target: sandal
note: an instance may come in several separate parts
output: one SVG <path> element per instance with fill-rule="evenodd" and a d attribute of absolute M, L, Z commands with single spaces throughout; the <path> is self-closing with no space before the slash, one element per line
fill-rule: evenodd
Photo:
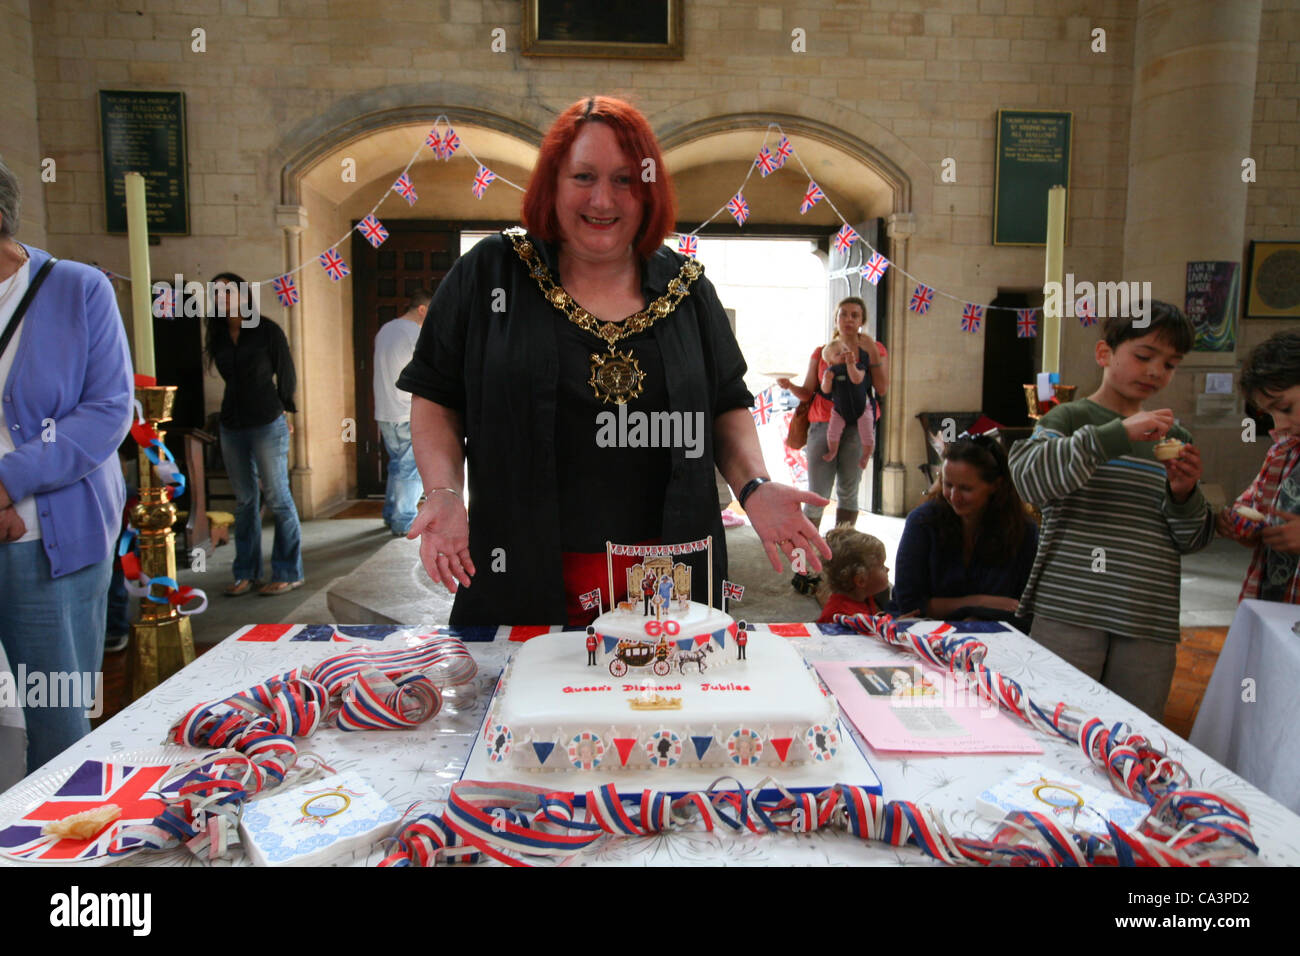
<path fill-rule="evenodd" d="M 292 582 L 286 581 L 274 581 L 267 584 L 261 588 L 258 592 L 260 596 L 277 596 L 288 592 L 299 587 L 303 584 L 303 578 Z"/>
<path fill-rule="evenodd" d="M 230 597 L 241 596 L 250 592 L 255 586 L 255 582 L 248 579 L 239 579 L 225 589 L 224 594 Z"/>

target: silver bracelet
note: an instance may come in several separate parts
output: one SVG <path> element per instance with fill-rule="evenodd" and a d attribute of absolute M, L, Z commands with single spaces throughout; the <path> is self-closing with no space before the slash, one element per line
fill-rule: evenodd
<path fill-rule="evenodd" d="M 462 498 L 461 494 L 454 489 L 449 487 L 440 487 L 438 488 L 429 489 L 424 492 L 426 498 L 431 497 L 432 494 L 441 491 L 449 492 L 458 498 Z"/>

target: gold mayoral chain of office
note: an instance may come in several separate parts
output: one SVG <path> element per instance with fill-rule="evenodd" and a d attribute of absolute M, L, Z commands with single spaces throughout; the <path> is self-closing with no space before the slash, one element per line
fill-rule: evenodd
<path fill-rule="evenodd" d="M 562 286 L 555 283 L 545 264 L 541 262 L 535 247 L 522 228 L 513 227 L 504 231 L 538 285 L 544 298 L 577 326 L 597 336 L 607 344 L 608 354 L 591 353 L 591 385 L 596 397 L 605 403 L 624 404 L 643 393 L 645 374 L 630 351 L 615 351 L 615 344 L 622 339 L 648 329 L 659 319 L 671 314 L 690 291 L 692 283 L 703 274 L 703 267 L 694 259 L 686 258 L 678 275 L 669 281 L 667 293 L 651 302 L 647 307 L 618 322 L 601 321 L 581 307 Z"/>

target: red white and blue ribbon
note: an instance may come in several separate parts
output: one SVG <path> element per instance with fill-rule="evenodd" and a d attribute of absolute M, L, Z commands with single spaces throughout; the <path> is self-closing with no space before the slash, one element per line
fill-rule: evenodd
<path fill-rule="evenodd" d="M 181 587 L 174 579 L 164 576 L 151 578 L 143 572 L 136 549 L 139 531 L 128 524 L 119 540 L 117 552 L 125 580 L 124 584 L 129 595 L 160 604 L 172 604 L 181 616 L 189 616 L 206 611 L 209 599 L 203 590 L 189 586 Z M 200 604 L 188 609 L 184 606 L 197 600 Z M 163 588 L 162 593 L 154 593 L 157 587 Z"/>
<path fill-rule="evenodd" d="M 462 641 L 452 637 L 434 637 L 421 640 L 412 647 L 381 651 L 360 649 L 329 658 L 312 668 L 307 676 L 323 685 L 331 696 L 341 695 L 348 684 L 365 670 L 376 669 L 392 681 L 412 671 L 419 671 L 437 686 L 446 687 L 467 683 L 477 675 L 477 664 Z"/>
<path fill-rule="evenodd" d="M 371 668 L 361 671 L 344 691 L 336 721 L 338 728 L 343 731 L 412 729 L 435 715 L 441 708 L 442 700 L 437 686 L 421 672 L 413 671 L 391 680 L 378 670 Z"/>
<path fill-rule="evenodd" d="M 793 794 L 769 778 L 752 789 L 722 789 L 725 777 L 705 791 L 692 792 L 675 799 L 656 790 L 621 796 L 613 783 L 585 793 L 585 813 L 577 811 L 577 794 L 524 785 L 466 781 L 453 784 L 445 812 L 424 815 L 403 830 L 393 851 L 379 866 L 425 866 L 443 862 L 471 862 L 473 852 L 516 867 L 567 862 L 605 838 L 646 837 L 679 830 L 702 830 L 740 835 L 842 830 L 858 838 L 897 846 L 913 845 L 932 858 L 954 865 L 1107 866 L 1212 864 L 1256 851 L 1247 834 L 1215 844 L 1186 826 L 1173 832 L 1166 803 L 1158 804 L 1138 828 L 1127 832 L 1110 823 L 1108 835 L 1078 834 L 1063 829 L 1047 816 L 1022 812 L 1009 814 L 990 840 L 953 837 L 935 810 L 906 801 L 889 801 L 860 787 L 838 784 L 818 793 Z M 1200 821 L 1236 819 L 1243 811 L 1216 797 L 1202 801 Z"/>

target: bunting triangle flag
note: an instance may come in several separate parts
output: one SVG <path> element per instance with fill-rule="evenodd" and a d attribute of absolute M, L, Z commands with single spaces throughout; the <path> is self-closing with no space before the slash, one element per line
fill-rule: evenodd
<path fill-rule="evenodd" d="M 712 736 L 696 736 L 692 735 L 691 740 L 695 748 L 697 759 L 702 759 L 704 755 L 712 744 L 713 740 Z"/>
<path fill-rule="evenodd" d="M 718 644 L 720 648 L 725 649 L 726 632 L 726 628 L 722 628 L 710 635 Z"/>
<path fill-rule="evenodd" d="M 539 764 L 545 764 L 555 746 L 554 742 L 533 742 L 532 745 L 538 760 Z"/>
<path fill-rule="evenodd" d="M 786 760 L 787 753 L 794 738 L 768 738 L 782 763 Z"/>
<path fill-rule="evenodd" d="M 619 755 L 621 765 L 625 767 L 632 751 L 636 744 L 636 738 L 612 738 Z"/>
<path fill-rule="evenodd" d="M 604 650 L 605 653 L 611 653 L 618 643 L 618 637 L 603 636 Z"/>
<path fill-rule="evenodd" d="M 675 642 L 680 650 L 685 652 L 690 650 L 695 641 L 694 639 L 690 638 L 682 639 Z"/>

